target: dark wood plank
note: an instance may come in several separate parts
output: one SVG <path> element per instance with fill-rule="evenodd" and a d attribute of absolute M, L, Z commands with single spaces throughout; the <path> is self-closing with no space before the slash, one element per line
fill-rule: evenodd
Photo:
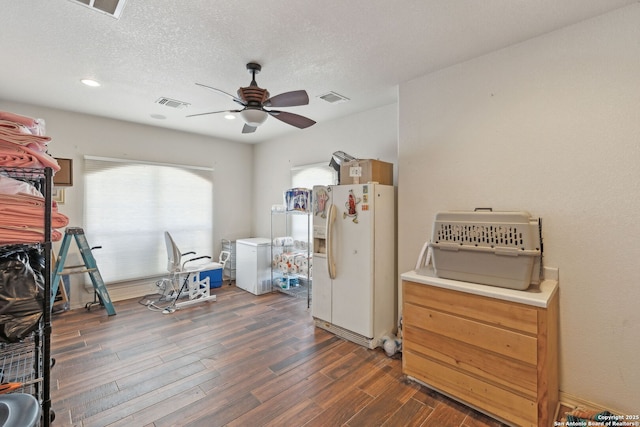
<path fill-rule="evenodd" d="M 433 410 L 434 409 L 415 399 L 411 398 L 387 419 L 382 425 L 390 427 L 396 426 L 413 427 L 422 426 Z"/>
<path fill-rule="evenodd" d="M 415 389 L 397 381 L 390 381 L 381 393 L 347 423 L 352 426 L 379 426 L 383 424 L 396 412 L 398 408 L 404 405 L 411 397 L 415 393 Z"/>
<path fill-rule="evenodd" d="M 458 403 L 448 399 L 443 399 L 440 404 L 437 405 L 434 410 L 429 416 L 426 421 L 426 425 L 430 425 L 442 427 L 456 427 L 461 426 L 463 422 L 471 410 Z"/>
<path fill-rule="evenodd" d="M 339 404 L 334 404 L 327 407 L 313 419 L 305 425 L 311 427 L 339 426 L 344 425 L 357 414 L 361 411 L 370 406 L 373 398 L 360 390 L 352 390 L 348 393 L 341 396 Z M 360 424 L 363 425 L 374 425 L 372 424 Z"/>

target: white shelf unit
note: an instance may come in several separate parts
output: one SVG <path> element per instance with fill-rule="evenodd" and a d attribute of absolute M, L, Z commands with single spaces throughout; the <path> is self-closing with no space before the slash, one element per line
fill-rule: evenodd
<path fill-rule="evenodd" d="M 310 307 L 311 299 L 312 275 L 312 217 L 310 212 L 272 210 L 271 215 L 271 277 L 272 289 L 298 298 L 306 299 L 308 308 Z M 290 237 L 295 238 L 291 244 L 278 245 L 274 244 L 277 238 Z M 286 273 L 280 264 L 283 256 L 287 257 L 292 268 Z M 298 218 L 299 229 L 293 237 L 293 218 Z M 306 259 L 306 267 L 299 267 L 299 271 L 293 271 L 297 262 L 303 263 Z"/>

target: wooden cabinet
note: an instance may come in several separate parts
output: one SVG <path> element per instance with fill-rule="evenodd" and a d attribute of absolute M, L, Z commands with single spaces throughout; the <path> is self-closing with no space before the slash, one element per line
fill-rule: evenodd
<path fill-rule="evenodd" d="M 518 426 L 535 426 L 546 427 L 552 424 L 558 398 L 557 337 L 558 302 L 557 281 L 547 281 L 528 291 L 517 291 L 423 276 L 412 273 L 403 273 L 403 371 L 405 375 L 504 422 Z"/>

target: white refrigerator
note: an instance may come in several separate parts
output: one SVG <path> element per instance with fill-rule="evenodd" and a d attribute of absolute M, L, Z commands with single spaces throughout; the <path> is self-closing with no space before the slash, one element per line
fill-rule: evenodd
<path fill-rule="evenodd" d="M 381 346 L 381 337 L 395 331 L 397 315 L 396 310 L 397 304 L 395 226 L 395 188 L 391 186 L 367 183 L 354 185 L 316 186 L 313 190 L 313 280 L 311 306 L 315 325 L 344 338 L 370 348 Z"/>
<path fill-rule="evenodd" d="M 256 295 L 260 295 L 264 293 L 271 292 L 271 267 L 270 246 L 271 240 L 267 238 L 259 238 L 254 238 L 236 239 L 236 286 Z"/>

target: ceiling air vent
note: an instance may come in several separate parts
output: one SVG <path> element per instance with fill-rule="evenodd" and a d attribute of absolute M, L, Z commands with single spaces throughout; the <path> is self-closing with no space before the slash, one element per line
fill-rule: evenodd
<path fill-rule="evenodd" d="M 331 91 L 327 93 L 319 96 L 318 97 L 330 103 L 340 103 L 349 101 L 349 98 L 346 97 Z"/>
<path fill-rule="evenodd" d="M 167 106 L 172 108 L 181 109 L 188 107 L 191 104 L 184 102 L 164 97 L 162 97 L 157 100 L 156 99 L 156 103 Z"/>
<path fill-rule="evenodd" d="M 124 8 L 126 0 L 69 0 L 75 3 L 83 5 L 92 9 L 96 11 L 113 17 L 119 19 Z"/>

